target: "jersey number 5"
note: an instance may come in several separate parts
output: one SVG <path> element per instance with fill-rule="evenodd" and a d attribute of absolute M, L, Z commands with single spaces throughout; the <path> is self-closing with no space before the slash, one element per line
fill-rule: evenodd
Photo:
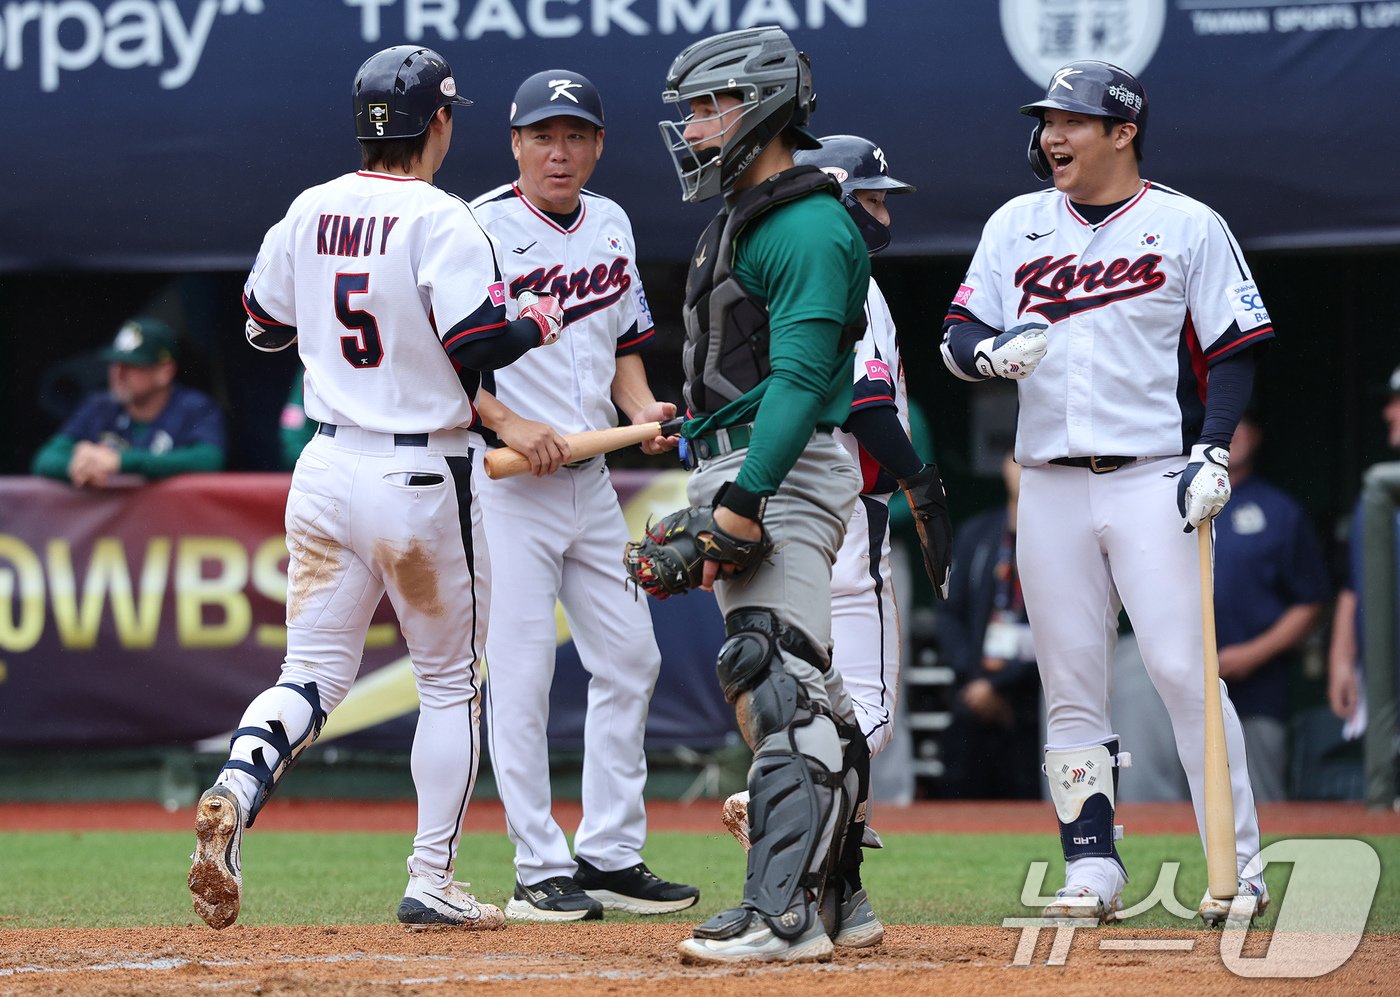
<path fill-rule="evenodd" d="M 378 367 L 384 353 L 377 322 L 374 316 L 368 312 L 350 307 L 350 294 L 368 292 L 369 273 L 342 273 L 335 276 L 335 307 L 337 318 L 347 329 L 358 330 L 359 336 L 341 336 L 342 354 L 350 365 L 358 369 Z"/>

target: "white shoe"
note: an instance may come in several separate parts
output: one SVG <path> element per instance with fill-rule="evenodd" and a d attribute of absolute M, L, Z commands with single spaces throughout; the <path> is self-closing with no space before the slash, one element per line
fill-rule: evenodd
<path fill-rule="evenodd" d="M 750 847 L 750 841 L 748 815 L 748 807 L 750 796 L 748 790 L 731 795 L 726 800 L 722 807 L 721 820 L 724 826 L 747 852 Z"/>
<path fill-rule="evenodd" d="M 1238 882 L 1236 897 L 1223 899 L 1213 897 L 1207 890 L 1198 909 L 1198 914 L 1206 925 L 1212 927 L 1219 926 L 1227 920 L 1249 922 L 1263 914 L 1270 904 L 1270 898 L 1265 884 L 1256 885 L 1241 878 Z M 1237 904 L 1240 911 L 1234 910 Z"/>
<path fill-rule="evenodd" d="M 1056 901 L 1043 908 L 1041 917 L 1069 921 L 1090 921 L 1106 925 L 1117 919 L 1118 912 L 1122 907 L 1120 894 L 1115 893 L 1106 900 L 1088 886 L 1067 886 L 1056 893 Z"/>
<path fill-rule="evenodd" d="M 505 927 L 505 915 L 499 907 L 479 901 L 464 888 L 471 884 L 451 882 L 443 886 L 437 886 L 420 877 L 410 877 L 408 886 L 397 910 L 397 920 L 411 930 L 420 930 L 436 928 L 451 928 L 463 930 L 493 930 Z"/>
<path fill-rule="evenodd" d="M 773 933 L 763 917 L 752 911 L 746 911 L 749 920 L 740 933 L 728 938 L 705 938 L 695 937 L 681 941 L 677 947 L 683 963 L 784 962 L 824 962 L 832 959 L 833 945 L 818 917 L 812 915 L 810 928 L 797 939 L 787 940 Z"/>
<path fill-rule="evenodd" d="M 196 913 L 211 927 L 217 930 L 233 924 L 239 914 L 241 902 L 241 837 L 243 830 L 242 808 L 233 792 L 223 785 L 215 785 L 203 793 L 197 805 L 195 826 L 197 843 L 187 881 Z"/>

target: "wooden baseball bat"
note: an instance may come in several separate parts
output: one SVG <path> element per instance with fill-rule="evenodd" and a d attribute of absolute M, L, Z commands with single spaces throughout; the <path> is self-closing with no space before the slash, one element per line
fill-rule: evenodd
<path fill-rule="evenodd" d="M 1210 521 L 1204 521 L 1197 527 L 1204 645 L 1204 777 L 1205 843 L 1209 894 L 1216 899 L 1234 898 L 1238 888 L 1234 807 L 1225 737 L 1220 685 L 1213 591 L 1213 571 Z"/>
<path fill-rule="evenodd" d="M 563 437 L 569 444 L 571 462 L 589 458 L 628 446 L 640 444 L 658 435 L 675 435 L 684 420 L 681 416 L 662 422 L 653 422 L 568 434 Z M 483 459 L 488 477 L 493 480 L 528 473 L 530 466 L 527 457 L 510 447 L 490 450 Z"/>

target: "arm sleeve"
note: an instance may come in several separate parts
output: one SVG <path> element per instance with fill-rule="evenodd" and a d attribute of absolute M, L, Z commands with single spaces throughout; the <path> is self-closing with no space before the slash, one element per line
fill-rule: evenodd
<path fill-rule="evenodd" d="M 789 339 L 810 344 L 808 348 L 782 365 L 774 358 L 771 380 L 755 414 L 755 434 L 735 483 L 760 496 L 772 495 L 807 445 L 815 428 L 831 372 L 823 372 L 816 358 L 834 356 L 842 328 L 836 323 L 816 320 L 792 323 L 784 332 Z M 843 368 L 847 359 L 839 357 Z"/>
<path fill-rule="evenodd" d="M 864 450 L 897 479 L 904 479 L 922 469 L 924 462 L 917 453 L 899 421 L 897 410 L 891 406 L 881 406 L 852 411 L 844 428 L 855 436 Z"/>
<path fill-rule="evenodd" d="M 839 348 L 845 321 L 863 307 L 869 280 L 869 258 L 862 239 L 837 201 L 815 201 L 813 196 L 776 210 L 740 242 L 734 270 L 748 289 L 766 302 L 769 318 L 770 378 L 755 416 L 755 434 L 735 483 L 760 496 L 774 493 L 809 441 L 833 383 L 841 383 L 849 391 L 852 354 Z M 827 225 L 828 238 L 814 238 L 809 225 L 813 219 L 839 218 L 839 225 Z"/>
<path fill-rule="evenodd" d="M 225 463 L 223 450 L 211 443 L 199 443 L 191 446 L 175 448 L 163 454 L 153 454 L 147 451 L 131 449 L 121 452 L 121 473 L 138 474 L 152 480 L 158 480 L 182 473 L 220 471 Z"/>
<path fill-rule="evenodd" d="M 533 320 L 526 318 L 503 323 L 493 334 L 474 338 L 466 337 L 459 338 L 449 349 L 449 355 L 462 366 L 477 371 L 494 370 L 509 365 L 534 347 L 539 346 L 541 338 L 539 328 Z"/>
<path fill-rule="evenodd" d="M 1256 367 L 1256 350 L 1245 350 L 1230 355 L 1210 368 L 1202 433 L 1198 443 L 1228 447 L 1251 395 Z"/>
<path fill-rule="evenodd" d="M 68 480 L 68 467 L 72 457 L 76 442 L 72 437 L 60 433 L 50 438 L 34 456 L 31 466 L 32 474 L 64 481 Z"/>

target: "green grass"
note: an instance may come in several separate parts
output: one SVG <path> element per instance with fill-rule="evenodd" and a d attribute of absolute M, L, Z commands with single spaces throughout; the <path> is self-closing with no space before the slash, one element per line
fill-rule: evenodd
<path fill-rule="evenodd" d="M 0 833 L 0 928 L 127 927 L 197 924 L 185 885 L 192 840 L 191 834 L 133 832 Z M 1033 916 L 1019 901 L 1029 864 L 1047 861 L 1046 887 L 1052 892 L 1063 872 L 1056 839 L 1045 835 L 889 835 L 883 851 L 867 852 L 863 874 L 881 917 L 889 923 L 999 925 L 1004 917 Z M 401 834 L 259 833 L 255 830 L 244 837 L 245 899 L 239 923 L 249 925 L 388 923 L 406 882 L 405 860 L 411 839 Z M 692 923 L 733 904 L 740 898 L 744 868 L 739 849 L 727 835 L 653 832 L 645 856 L 652 869 L 669 878 L 696 883 L 703 893 L 699 907 L 662 919 Z M 1205 872 L 1199 839 L 1186 834 L 1126 838 L 1119 848 L 1135 878 L 1123 896 L 1127 906 L 1149 894 L 1162 862 L 1180 862 L 1176 898 L 1193 911 L 1204 889 Z M 512 890 L 511 845 L 502 834 L 466 834 L 459 852 L 457 878 L 469 881 L 480 898 L 502 904 Z M 1400 863 L 1400 837 L 1365 838 L 1380 855 L 1382 875 L 1367 930 L 1400 934 L 1400 877 L 1389 871 Z M 1135 927 L 1182 928 L 1182 923 L 1159 907 L 1132 920 Z M 1276 900 L 1285 894 L 1290 868 L 1271 863 L 1265 874 Z M 1278 904 L 1260 923 L 1267 928 L 1277 916 Z"/>

